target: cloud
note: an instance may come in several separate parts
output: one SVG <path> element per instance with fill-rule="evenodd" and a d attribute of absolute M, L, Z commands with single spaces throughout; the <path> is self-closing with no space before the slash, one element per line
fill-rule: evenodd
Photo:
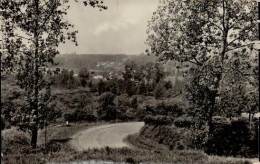
<path fill-rule="evenodd" d="M 97 27 L 98 28 L 94 30 L 94 35 L 96 35 L 96 36 L 101 34 L 101 33 L 110 29 L 110 27 L 108 23 L 104 23 L 100 25 Z"/>
<path fill-rule="evenodd" d="M 107 22 L 100 24 L 95 30 L 94 28 L 93 34 L 96 36 L 100 35 L 105 32 L 115 31 L 115 32 L 119 30 L 121 30 L 127 27 L 128 23 L 121 21 L 120 23 L 120 21 L 116 23 L 111 22 Z"/>
<path fill-rule="evenodd" d="M 147 22 L 151 19 L 153 13 L 156 9 L 158 5 L 158 0 L 108 0 L 103 2 L 108 6 L 108 10 L 103 11 L 101 12 L 94 8 L 85 7 L 79 3 L 77 4 L 72 4 L 67 19 L 72 22 L 79 31 L 78 38 L 79 47 L 74 46 L 68 42 L 66 45 L 60 46 L 61 53 L 65 53 L 76 52 L 82 54 L 91 53 L 89 54 L 104 53 L 102 54 L 109 53 L 135 53 L 135 54 L 143 52 L 146 48 L 146 45 L 144 44 L 146 37 Z"/>

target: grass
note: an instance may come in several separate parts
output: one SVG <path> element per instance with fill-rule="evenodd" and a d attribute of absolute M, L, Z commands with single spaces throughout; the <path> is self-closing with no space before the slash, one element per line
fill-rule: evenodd
<path fill-rule="evenodd" d="M 69 123 L 69 126 L 64 125 L 66 124 L 62 124 L 56 125 L 58 124 L 53 124 L 47 127 L 47 139 L 48 141 L 60 139 L 60 140 L 65 139 L 69 139 L 74 134 L 80 131 L 91 127 L 96 125 L 103 124 L 105 123 Z M 45 129 L 39 131 L 38 141 L 38 145 L 43 145 L 45 142 Z"/>
<path fill-rule="evenodd" d="M 13 129 L 7 129 L 2 132 L 2 138 L 3 138 L 2 142 L 3 148 L 2 146 L 2 151 L 4 154 L 3 161 L 4 159 L 5 164 L 13 164 L 20 163 L 24 164 L 46 163 L 52 159 L 56 159 L 58 160 L 68 156 L 68 157 L 72 155 L 76 152 L 70 148 L 68 142 L 71 138 L 71 136 L 79 131 L 80 131 L 98 124 L 96 123 L 80 123 L 78 124 L 74 123 L 69 126 L 61 125 L 50 125 L 47 129 L 47 143 L 45 146 L 44 130 L 39 130 L 38 141 L 38 148 L 35 150 L 31 150 L 30 146 L 30 138 L 28 134 L 24 132 Z M 47 152 L 45 149 L 46 146 Z M 101 124 L 103 123 L 98 123 Z"/>
<path fill-rule="evenodd" d="M 129 142 L 136 148 L 141 148 L 142 150 L 146 150 L 151 153 L 156 152 L 160 152 L 165 155 L 169 154 L 167 155 L 169 156 L 163 156 L 162 155 L 163 159 L 159 159 L 171 163 L 178 163 L 183 164 L 187 163 L 187 164 L 191 163 L 212 164 L 248 164 L 252 163 L 250 159 L 242 158 L 224 157 L 214 156 L 210 156 L 201 151 L 189 150 L 176 150 L 170 151 L 169 148 L 164 145 L 160 144 L 157 143 L 152 140 L 138 135 L 139 134 L 133 134 L 135 135 L 130 135 L 125 139 Z M 152 154 L 155 155 L 155 159 L 160 157 L 161 156 L 156 156 L 156 154 Z"/>
<path fill-rule="evenodd" d="M 35 150 L 31 150 L 28 146 L 29 139 L 27 134 L 25 133 L 14 130 L 10 130 L 4 133 L 3 132 L 4 138 L 8 138 L 8 140 L 3 140 L 3 144 L 12 146 L 13 151 L 8 154 L 5 154 L 3 159 L 6 164 L 29 164 L 53 162 L 68 162 L 73 161 L 96 160 L 114 161 L 121 162 L 136 163 L 145 162 L 150 163 L 152 162 L 159 163 L 196 164 L 247 164 L 252 163 L 246 159 L 227 158 L 214 156 L 209 156 L 200 151 L 182 150 L 184 151 L 173 150 L 175 151 L 169 151 L 168 147 L 161 144 L 156 143 L 149 139 L 135 135 L 131 135 L 125 140 L 134 146 L 134 149 L 126 148 L 112 148 L 94 149 L 82 152 L 77 152 L 70 148 L 68 141 L 70 140 L 71 136 L 79 131 L 95 125 L 94 123 L 82 123 L 80 124 L 71 124 L 71 126 L 57 126 L 53 125 L 48 128 L 48 141 L 47 145 L 48 151 L 45 151 L 44 139 L 42 130 L 39 134 L 39 147 Z M 13 142 L 15 141 L 23 141 L 21 142 Z"/>
<path fill-rule="evenodd" d="M 2 151 L 0 151 L 4 154 L 8 154 L 19 153 L 24 151 L 29 148 L 30 140 L 29 136 L 28 134 L 21 131 L 18 131 L 14 128 L 10 129 L 8 129 L 1 132 L 2 138 Z"/>

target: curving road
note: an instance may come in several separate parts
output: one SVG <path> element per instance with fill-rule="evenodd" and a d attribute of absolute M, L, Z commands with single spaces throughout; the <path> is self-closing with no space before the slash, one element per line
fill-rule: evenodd
<path fill-rule="evenodd" d="M 142 126 L 144 126 L 144 122 L 130 122 L 128 123 L 118 123 L 93 127 L 79 132 L 73 136 L 72 135 L 72 139 L 70 142 L 73 148 L 74 148 L 79 151 L 82 151 L 94 148 L 103 148 L 109 146 L 107 147 L 119 148 L 126 147 L 130 146 L 128 145 L 122 140 L 126 137 L 131 134 L 138 133 Z"/>

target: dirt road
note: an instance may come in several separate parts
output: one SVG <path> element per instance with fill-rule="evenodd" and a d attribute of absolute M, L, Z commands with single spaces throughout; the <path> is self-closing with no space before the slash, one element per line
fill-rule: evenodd
<path fill-rule="evenodd" d="M 108 146 L 109 147 L 117 148 L 128 147 L 128 145 L 124 142 L 123 141 L 124 138 L 131 134 L 138 133 L 141 128 L 145 124 L 142 122 L 131 122 L 129 123 L 119 123 L 106 125 L 102 125 L 90 128 L 79 132 L 73 136 L 71 141 L 70 142 L 73 148 L 74 148 L 79 151 L 82 151 L 87 150 L 93 148 L 103 148 Z"/>

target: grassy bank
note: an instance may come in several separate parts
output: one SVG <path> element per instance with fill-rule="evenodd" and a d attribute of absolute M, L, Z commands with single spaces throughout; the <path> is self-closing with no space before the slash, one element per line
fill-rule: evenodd
<path fill-rule="evenodd" d="M 127 142 L 128 142 L 133 145 L 136 149 L 140 149 L 145 150 L 148 152 L 159 152 L 162 154 L 168 154 L 169 158 L 167 160 L 167 155 L 165 159 L 167 161 L 166 162 L 182 164 L 190 164 L 194 163 L 209 164 L 248 164 L 253 162 L 249 159 L 243 158 L 224 157 L 214 156 L 210 156 L 201 151 L 187 150 L 176 150 L 170 151 L 168 147 L 162 144 L 159 144 L 150 139 L 140 136 L 137 134 L 133 134 L 135 135 L 130 135 L 126 138 Z"/>
<path fill-rule="evenodd" d="M 29 137 L 26 133 L 12 129 L 3 132 L 3 146 L 4 157 L 3 159 L 6 164 L 13 164 L 22 163 L 29 164 L 53 162 L 64 162 L 88 160 L 99 160 L 123 162 L 133 163 L 146 162 L 171 163 L 186 164 L 232 164 L 247 164 L 252 162 L 246 159 L 225 158 L 214 156 L 209 156 L 202 152 L 185 150 L 181 151 L 169 151 L 168 147 L 154 142 L 146 138 L 138 137 L 138 135 L 132 135 L 127 138 L 127 141 L 134 145 L 135 149 L 125 148 L 112 148 L 94 149 L 83 152 L 77 152 L 69 147 L 69 141 L 72 136 L 79 131 L 97 125 L 97 124 L 82 123 L 80 124 L 71 124 L 71 126 L 58 126 L 53 125 L 48 128 L 48 134 L 47 151 L 45 150 L 44 137 L 44 131 L 40 132 L 39 139 L 39 147 L 35 150 L 31 150 L 29 146 Z"/>

